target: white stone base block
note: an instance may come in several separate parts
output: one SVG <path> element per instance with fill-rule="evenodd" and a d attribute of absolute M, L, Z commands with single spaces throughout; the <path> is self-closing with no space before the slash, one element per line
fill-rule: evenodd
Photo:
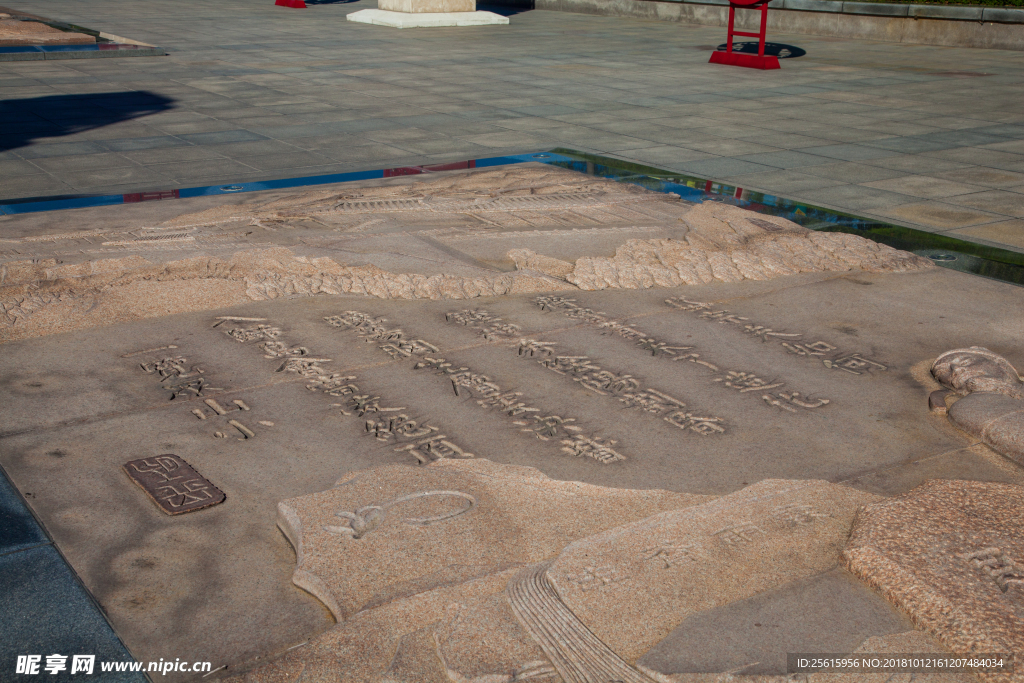
<path fill-rule="evenodd" d="M 412 13 L 398 12 L 376 9 L 365 9 L 346 15 L 349 21 L 399 28 L 429 27 L 471 26 L 509 24 L 508 18 L 491 12 L 481 11 L 467 12 L 425 13 Z"/>

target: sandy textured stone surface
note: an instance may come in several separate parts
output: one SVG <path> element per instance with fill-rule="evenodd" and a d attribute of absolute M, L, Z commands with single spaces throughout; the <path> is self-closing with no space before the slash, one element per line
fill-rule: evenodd
<path fill-rule="evenodd" d="M 475 12 L 476 8 L 476 0 L 378 0 L 378 9 L 396 12 L 417 13 Z"/>
<path fill-rule="evenodd" d="M 308 645 L 242 677 L 246 681 L 392 680 L 397 662 L 408 668 L 398 680 L 438 680 L 501 683 L 534 679 L 597 683 L 609 680 L 649 683 L 656 672 L 645 673 L 633 663 L 687 616 L 835 568 L 857 507 L 878 497 L 824 482 L 766 481 L 717 500 L 666 511 L 575 541 L 557 553 L 551 548 L 584 528 L 545 534 L 533 543 L 498 533 L 466 533 L 455 526 L 460 518 L 469 525 L 474 516 L 508 519 L 516 529 L 516 507 L 535 512 L 529 525 L 539 533 L 566 515 L 550 505 L 552 492 L 565 505 L 565 496 L 576 484 L 551 482 L 521 469 L 480 462 L 460 461 L 413 471 L 421 487 L 447 482 L 470 488 L 474 482 L 460 482 L 451 475 L 462 473 L 508 480 L 500 487 L 520 495 L 499 496 L 436 524 L 452 539 L 440 541 L 405 530 L 376 541 L 391 548 L 393 558 L 387 569 L 368 556 L 363 566 L 387 571 L 405 555 L 423 561 L 410 575 L 431 570 L 435 554 L 450 557 L 451 542 L 475 546 L 483 557 L 493 557 L 491 575 L 380 600 L 379 606 L 371 604 Z M 331 585 L 359 578 L 350 568 L 361 551 L 354 545 L 403 522 L 386 515 L 365 526 L 357 520 L 371 518 L 365 506 L 362 515 L 348 519 L 343 545 L 308 548 L 303 542 L 308 524 L 289 534 L 303 544 L 300 566 L 309 566 L 315 554 L 323 577 L 331 565 L 346 568 Z M 625 520 L 622 510 L 632 508 L 638 514 L 673 502 L 666 492 L 632 492 L 578 488 L 579 517 L 601 519 L 590 528 Z M 300 511 L 293 500 L 282 503 L 283 516 L 308 518 L 316 505 L 322 513 L 337 506 L 310 495 Z M 513 549 L 522 543 L 534 557 L 557 556 L 529 566 L 502 571 L 496 560 L 529 559 Z M 339 484 L 379 490 L 384 471 L 373 471 Z M 353 652 L 353 642 L 374 643 L 373 652 Z M 545 496 L 528 495 L 534 486 L 547 490 Z M 637 495 L 648 496 L 648 505 L 635 506 Z"/>
<path fill-rule="evenodd" d="M 692 206 L 669 196 L 558 169 L 530 167 L 472 173 L 357 193 L 316 191 L 259 204 L 219 207 L 130 231 L 88 231 L 3 240 L 0 255 L 0 342 L 148 317 L 284 297 L 351 294 L 388 299 L 466 299 L 538 292 L 644 288 L 770 279 L 807 272 L 909 272 L 933 267 L 929 260 L 851 235 L 812 232 L 790 222 L 715 203 Z M 652 239 L 613 238 L 614 257 L 585 256 L 589 234 L 575 233 L 568 260 L 522 247 L 495 253 L 496 240 L 483 261 L 443 241 L 468 236 L 443 218 L 478 226 L 468 234 L 517 236 L 503 227 L 558 225 L 566 211 L 596 213 L 595 223 L 638 219 L 679 237 Z M 428 227 L 440 219 L 447 229 L 418 234 L 411 240 L 428 249 L 430 258 L 409 257 L 409 244 L 396 245 L 394 228 Z M 372 230 L 387 235 L 356 250 L 344 248 L 333 234 Z M 546 237 L 520 233 L 520 242 L 541 249 Z M 101 243 L 100 249 L 59 249 L 79 240 Z M 492 265 L 496 259 L 514 263 L 515 272 L 504 272 Z M 276 247 L 251 236 L 279 233 Z M 229 251 L 247 242 L 270 248 Z M 93 258 L 92 254 L 137 253 L 113 258 Z M 425 261 L 434 263 L 434 273 L 421 270 Z M 338 252 L 358 255 L 356 264 Z"/>
<path fill-rule="evenodd" d="M 909 614 L 919 627 L 933 634 L 950 652 L 967 654 L 1024 652 L 1024 520 L 1020 513 L 1024 500 L 1024 487 L 992 483 L 934 480 L 898 497 L 869 506 L 859 515 L 844 556 L 848 568 Z M 1002 674 L 978 674 L 983 680 L 1000 681 L 1021 680 L 1019 672 L 1013 676 Z"/>
<path fill-rule="evenodd" d="M 280 502 L 278 523 L 296 549 L 298 560 L 294 581 L 323 601 L 340 621 L 363 608 L 411 594 L 512 567 L 519 567 L 548 558 L 570 542 L 619 524 L 660 512 L 703 502 L 709 497 L 659 491 L 634 491 L 552 480 L 533 468 L 498 465 L 482 459 L 465 460 L 439 460 L 424 468 L 393 466 L 352 474 L 327 491 Z"/>
<path fill-rule="evenodd" d="M 85 34 L 62 31 L 37 21 L 25 21 L 14 19 L 4 19 L 4 15 L 0 15 L 0 46 L 35 45 L 87 44 L 96 42 L 95 37 Z"/>

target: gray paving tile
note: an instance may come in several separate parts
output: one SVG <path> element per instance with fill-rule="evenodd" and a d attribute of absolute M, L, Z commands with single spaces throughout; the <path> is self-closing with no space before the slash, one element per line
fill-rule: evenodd
<path fill-rule="evenodd" d="M 219 158 L 198 163 L 194 161 L 164 163 L 145 166 L 162 176 L 191 185 L 207 184 L 196 182 L 213 176 L 226 176 L 230 178 L 239 177 L 256 172 L 257 169 L 234 160 L 230 159 Z"/>
<path fill-rule="evenodd" d="M 17 551 L 49 543 L 48 538 L 25 504 L 20 494 L 1 471 L 0 473 L 0 556 Z"/>
<path fill-rule="evenodd" d="M 376 143 L 371 144 L 355 145 L 340 144 L 333 147 L 323 147 L 316 151 L 321 154 L 338 162 L 372 162 L 383 161 L 410 156 L 410 153 L 422 153 L 417 150 L 412 150 Z M 471 146 L 475 149 L 483 149 L 476 146 Z M 442 146 L 439 151 L 446 151 Z"/>
<path fill-rule="evenodd" d="M 748 161 L 778 168 L 785 169 L 831 164 L 834 160 L 826 157 L 789 150 L 745 155 L 733 157 L 741 160 Z"/>
<path fill-rule="evenodd" d="M 982 210 L 988 212 L 1001 214 L 1018 218 L 1024 218 L 1024 193 L 999 190 L 991 190 L 950 197 L 948 203 Z"/>
<path fill-rule="evenodd" d="M 7 676 L 13 669 L 13 664 L 19 655 L 40 655 L 44 666 L 48 654 L 66 655 L 70 664 L 74 655 L 95 655 L 94 677 L 113 683 L 145 683 L 146 679 L 141 673 L 117 672 L 100 673 L 100 662 L 129 662 L 132 658 L 59 554 L 50 544 L 0 555 L 0 634 L 0 662 L 4 662 Z M 50 674 L 40 666 L 39 673 L 48 680 L 64 683 L 90 676 L 80 673 L 72 675 L 69 666 L 62 672 Z"/>
<path fill-rule="evenodd" d="M 17 154 L 21 157 L 27 159 L 37 159 L 51 157 L 63 157 L 75 155 L 86 155 L 102 153 L 108 151 L 102 144 L 95 142 L 69 142 L 67 143 L 35 144 L 17 149 Z"/>
<path fill-rule="evenodd" d="M 769 172 L 753 173 L 726 177 L 722 179 L 740 187 L 761 190 L 789 198 L 796 198 L 799 192 L 827 187 L 832 187 L 845 184 L 843 181 L 812 175 L 808 172 L 804 172 L 793 170 L 773 170 Z"/>
<path fill-rule="evenodd" d="M 296 151 L 297 152 L 234 157 L 236 161 L 260 170 L 267 171 L 282 169 L 288 169 L 304 167 L 322 167 L 336 164 L 335 160 L 326 156 L 310 152 Z"/>
<path fill-rule="evenodd" d="M 853 162 L 841 162 L 815 166 L 806 170 L 807 173 L 819 177 L 842 181 L 854 184 L 897 177 L 905 175 L 905 172 L 872 165 Z"/>
<path fill-rule="evenodd" d="M 985 189 L 981 187 L 923 175 L 912 175 L 861 183 L 865 187 L 870 187 L 922 198 L 946 198 L 978 192 Z"/>
<path fill-rule="evenodd" d="M 75 192 L 75 188 L 61 181 L 49 174 L 39 173 L 40 174 L 23 175 L 12 177 L 5 177 L 0 185 L 0 201 L 30 197 L 39 197 L 51 195 L 63 195 Z"/>
<path fill-rule="evenodd" d="M 803 148 L 803 152 L 831 158 L 849 161 L 856 161 L 880 158 L 894 155 L 898 152 L 862 145 L 848 144 Z"/>
<path fill-rule="evenodd" d="M 198 145 L 214 145 L 264 140 L 268 140 L 266 137 L 246 130 L 236 129 L 221 131 L 184 134 L 176 136 L 187 142 Z"/>
<path fill-rule="evenodd" d="M 115 168 L 136 167 L 133 162 L 120 154 L 109 152 L 105 153 L 74 156 L 50 157 L 33 159 L 33 164 L 46 172 L 56 175 L 71 172 L 111 169 Z"/>
<path fill-rule="evenodd" d="M 876 212 L 880 209 L 917 201 L 916 198 L 905 195 L 867 187 L 860 185 L 842 185 L 804 191 L 801 198 L 828 206 L 841 207 L 852 211 L 869 210 Z"/>
<path fill-rule="evenodd" d="M 18 177 L 41 173 L 41 169 L 37 166 L 27 161 L 11 158 L 13 159 L 0 160 L 0 178 L 5 178 Z"/>
<path fill-rule="evenodd" d="M 678 165 L 680 169 L 700 177 L 710 179 L 719 179 L 753 173 L 763 173 L 774 169 L 766 165 L 730 158 L 723 158 L 719 158 L 684 162 Z"/>

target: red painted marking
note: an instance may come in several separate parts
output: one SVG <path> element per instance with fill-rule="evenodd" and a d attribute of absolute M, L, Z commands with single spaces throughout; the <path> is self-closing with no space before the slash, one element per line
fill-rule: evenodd
<path fill-rule="evenodd" d="M 293 8 L 306 8 L 305 0 L 276 0 L 275 5 Z"/>
<path fill-rule="evenodd" d="M 175 199 L 179 198 L 179 190 L 172 190 L 168 191 L 162 191 L 135 193 L 127 194 L 123 195 L 123 203 L 132 203 L 168 199 Z"/>
<path fill-rule="evenodd" d="M 456 162 L 445 164 L 427 165 L 419 166 L 401 167 L 390 169 L 383 170 L 383 177 L 394 177 L 441 171 L 467 169 L 476 167 L 475 159 L 466 161 Z"/>

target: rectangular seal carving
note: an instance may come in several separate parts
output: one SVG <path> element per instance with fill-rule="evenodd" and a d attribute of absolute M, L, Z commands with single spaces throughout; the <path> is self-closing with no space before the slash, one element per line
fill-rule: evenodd
<path fill-rule="evenodd" d="M 226 495 L 181 458 L 173 454 L 165 454 L 131 461 L 122 466 L 124 470 L 166 514 L 175 515 L 194 511 L 218 504 L 225 500 Z"/>

